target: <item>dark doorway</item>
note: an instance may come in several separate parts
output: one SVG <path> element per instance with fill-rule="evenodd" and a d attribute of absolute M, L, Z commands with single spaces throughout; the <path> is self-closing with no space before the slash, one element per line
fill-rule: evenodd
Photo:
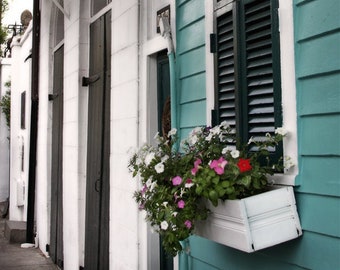
<path fill-rule="evenodd" d="M 63 268 L 63 213 L 62 194 L 63 180 L 62 175 L 63 169 L 62 165 L 63 161 L 63 86 L 64 47 L 62 45 L 54 54 L 53 88 L 53 93 L 50 97 L 50 100 L 53 101 L 52 132 L 52 157 L 51 180 L 51 221 L 50 244 L 50 255 L 55 264 L 56 264 L 61 268 Z"/>
<path fill-rule="evenodd" d="M 158 131 L 162 136 L 167 135 L 171 128 L 170 107 L 170 81 L 169 62 L 168 57 L 166 51 L 162 51 L 157 56 L 157 89 L 158 111 Z M 160 245 L 160 270 L 173 270 L 173 258 L 165 253 L 164 249 Z M 162 240 L 160 237 L 160 243 Z"/>
<path fill-rule="evenodd" d="M 90 55 L 89 80 L 88 125 L 87 160 L 86 199 L 85 250 L 85 270 L 100 270 L 109 269 L 109 190 L 110 170 L 109 166 L 110 148 L 110 84 L 111 62 L 111 11 L 102 16 L 90 25 Z"/>

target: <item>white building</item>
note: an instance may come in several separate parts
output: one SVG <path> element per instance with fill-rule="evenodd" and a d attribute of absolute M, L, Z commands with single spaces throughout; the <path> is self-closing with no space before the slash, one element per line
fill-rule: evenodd
<path fill-rule="evenodd" d="M 2 108 L 0 108 L 0 150 L 1 148 L 0 155 L 0 202 L 3 202 L 7 200 L 9 196 L 9 152 L 10 154 L 9 147 L 9 130 L 6 123 L 6 119 L 4 113 L 2 112 Z M 7 90 L 6 83 L 11 80 L 10 72 L 11 72 L 11 58 L 5 58 L 1 59 L 0 66 L 0 99 L 5 95 Z"/>
<path fill-rule="evenodd" d="M 166 57 L 167 42 L 156 32 L 157 11 L 169 5 L 174 6 L 174 1 L 91 1 L 69 0 L 59 1 L 45 0 L 34 2 L 40 4 L 40 34 L 38 96 L 39 101 L 37 123 L 36 177 L 33 181 L 29 175 L 34 168 L 26 156 L 30 154 L 29 125 L 22 131 L 19 122 L 13 122 L 12 135 L 15 139 L 11 151 L 12 155 L 11 196 L 11 219 L 25 221 L 33 205 L 34 224 L 28 224 L 38 236 L 40 248 L 45 255 L 50 255 L 56 264 L 67 269 L 77 269 L 84 266 L 89 269 L 150 269 L 151 264 L 159 264 L 158 237 L 150 237 L 145 223 L 132 196 L 137 187 L 136 181 L 132 180 L 127 168 L 129 156 L 128 150 L 153 137 L 157 129 L 157 100 L 155 95 L 157 88 L 157 60 Z M 29 40 L 24 37 L 13 44 L 13 56 L 20 47 L 20 56 L 14 57 L 21 63 L 20 76 L 26 76 L 24 61 L 32 48 L 33 59 L 37 59 Z M 14 102 L 18 101 L 22 91 L 26 91 L 26 118 L 31 116 L 30 79 L 17 80 L 15 76 L 12 86 L 16 94 Z M 20 182 L 25 185 L 25 202 L 23 206 L 15 204 L 18 194 L 15 188 Z M 29 191 L 31 182 L 35 181 L 35 193 Z M 19 121 L 18 109 L 13 112 L 13 118 Z M 148 258 L 148 249 L 157 255 Z M 34 60 L 30 59 L 26 62 L 29 67 Z M 19 104 L 15 102 L 12 107 L 18 108 Z M 36 30 L 33 22 L 33 37 Z M 35 202 L 26 199 L 35 197 Z M 170 20 L 174 24 L 174 13 Z M 33 13 L 33 21 L 37 19 Z M 26 85 L 19 85 L 25 81 Z"/>

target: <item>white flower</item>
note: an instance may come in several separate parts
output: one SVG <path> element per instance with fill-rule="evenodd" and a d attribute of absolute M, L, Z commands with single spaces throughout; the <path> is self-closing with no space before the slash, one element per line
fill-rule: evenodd
<path fill-rule="evenodd" d="M 156 181 L 152 182 L 152 183 L 150 187 L 150 192 L 154 191 L 153 190 L 157 185 Z"/>
<path fill-rule="evenodd" d="M 159 138 L 159 132 L 157 132 L 154 136 L 154 138 L 155 140 Z"/>
<path fill-rule="evenodd" d="M 198 140 L 198 139 L 197 135 L 194 135 L 190 137 L 189 140 L 189 144 L 192 145 L 196 144 Z"/>
<path fill-rule="evenodd" d="M 224 155 L 225 154 L 230 150 L 228 149 L 230 148 L 227 147 L 223 148 L 221 153 Z"/>
<path fill-rule="evenodd" d="M 295 166 L 295 165 L 291 157 L 287 156 L 285 156 L 284 159 L 284 167 L 287 172 L 290 168 L 291 168 Z"/>
<path fill-rule="evenodd" d="M 155 153 L 153 152 L 151 152 L 147 154 L 145 158 L 145 162 L 146 166 L 150 166 L 149 165 L 154 158 L 155 157 Z"/>
<path fill-rule="evenodd" d="M 211 141 L 211 140 L 213 136 L 212 132 L 211 134 L 210 132 L 209 134 L 206 138 L 205 140 L 207 141 Z"/>
<path fill-rule="evenodd" d="M 168 133 L 168 137 L 175 135 L 176 135 L 177 131 L 177 129 L 176 128 L 172 128 Z"/>
<path fill-rule="evenodd" d="M 169 226 L 167 221 L 162 221 L 160 225 L 160 226 L 162 230 L 167 230 L 168 226 Z"/>
<path fill-rule="evenodd" d="M 240 153 L 238 150 L 235 149 L 231 151 L 231 156 L 234 158 L 238 158 Z"/>
<path fill-rule="evenodd" d="M 214 134 L 212 135 L 219 134 L 221 131 L 219 126 L 218 126 L 213 127 L 211 130 L 210 128 L 210 133 Z"/>
<path fill-rule="evenodd" d="M 288 131 L 284 128 L 282 127 L 280 127 L 275 130 L 275 134 L 278 134 L 283 136 L 287 135 Z"/>
<path fill-rule="evenodd" d="M 176 211 L 171 214 L 175 217 L 176 217 L 178 213 L 178 211 L 177 213 Z"/>
<path fill-rule="evenodd" d="M 230 126 L 228 125 L 227 121 L 223 121 L 222 123 L 221 121 L 220 127 L 227 128 Z"/>
<path fill-rule="evenodd" d="M 163 202 L 163 206 L 166 207 L 167 207 L 168 203 L 169 202 Z"/>
<path fill-rule="evenodd" d="M 161 162 L 163 163 L 169 159 L 169 157 L 170 156 L 166 155 L 161 158 Z"/>
<path fill-rule="evenodd" d="M 145 185 L 146 183 L 147 189 L 148 187 L 149 189 L 152 184 L 152 177 L 151 177 L 146 181 Z"/>
<path fill-rule="evenodd" d="M 136 160 L 136 164 L 137 166 L 141 165 L 142 161 L 140 158 L 137 158 Z"/>
<path fill-rule="evenodd" d="M 254 142 L 254 140 L 253 136 L 249 139 L 248 144 L 249 145 Z"/>
<path fill-rule="evenodd" d="M 192 182 L 190 183 L 185 183 L 185 188 L 190 188 L 195 184 Z"/>
<path fill-rule="evenodd" d="M 159 163 L 154 166 L 156 167 L 154 167 L 157 173 L 161 173 L 164 172 L 164 164 L 163 163 Z"/>

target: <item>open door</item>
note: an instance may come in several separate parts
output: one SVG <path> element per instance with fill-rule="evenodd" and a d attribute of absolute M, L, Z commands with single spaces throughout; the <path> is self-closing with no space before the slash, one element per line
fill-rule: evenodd
<path fill-rule="evenodd" d="M 62 270 L 63 266 L 63 213 L 62 194 L 63 180 L 62 176 L 63 168 L 62 164 L 63 162 L 63 117 L 63 82 L 64 48 L 62 45 L 54 54 L 53 90 L 53 94 L 49 98 L 53 102 L 52 131 L 52 160 L 51 183 L 51 220 L 50 243 L 50 255 L 55 264 L 57 264 Z"/>
<path fill-rule="evenodd" d="M 89 86 L 88 119 L 87 167 L 86 192 L 86 213 L 85 236 L 85 269 L 90 270 L 94 270 L 109 269 L 109 189 L 110 171 L 109 167 L 110 149 L 110 88 L 111 58 L 111 12 L 108 12 L 102 16 L 90 25 L 90 60 L 89 77 L 83 82 Z"/>

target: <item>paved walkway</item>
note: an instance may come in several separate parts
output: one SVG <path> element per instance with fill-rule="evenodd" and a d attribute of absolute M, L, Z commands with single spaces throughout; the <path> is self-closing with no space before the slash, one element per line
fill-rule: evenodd
<path fill-rule="evenodd" d="M 46 258 L 41 251 L 37 248 L 21 248 L 20 244 L 10 244 L 7 239 L 5 239 L 4 235 L 5 219 L 2 218 L 2 215 L 0 215 L 0 269 L 3 270 L 57 270 L 58 268 L 53 263 L 50 258 Z"/>

